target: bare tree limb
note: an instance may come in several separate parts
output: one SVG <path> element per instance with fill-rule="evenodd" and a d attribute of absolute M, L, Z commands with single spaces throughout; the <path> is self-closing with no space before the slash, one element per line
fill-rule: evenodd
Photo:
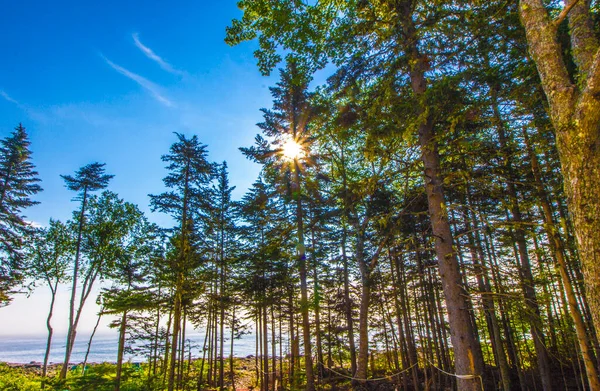
<path fill-rule="evenodd" d="M 569 4 L 565 5 L 565 6 L 558 16 L 552 22 L 556 29 L 563 21 L 564 21 L 573 7 L 577 4 L 579 0 L 572 0 Z"/>

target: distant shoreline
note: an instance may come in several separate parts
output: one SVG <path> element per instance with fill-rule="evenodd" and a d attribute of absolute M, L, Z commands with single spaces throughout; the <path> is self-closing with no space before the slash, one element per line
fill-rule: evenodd
<path fill-rule="evenodd" d="M 39 368 L 40 370 L 43 366 L 43 362 L 36 361 L 32 361 L 28 363 L 18 363 L 12 362 L 0 361 L 0 364 L 4 364 L 12 368 L 21 368 L 28 369 L 30 368 L 35 369 Z M 109 364 L 116 365 L 116 361 L 112 362 L 108 361 L 99 362 L 95 361 L 93 362 L 89 362 L 85 365 L 90 365 Z M 47 364 L 47 368 L 56 368 L 62 366 L 62 363 L 52 362 Z M 81 362 L 79 363 L 69 363 L 70 366 L 78 366 L 84 364 Z M 142 363 L 140 362 L 136 362 L 132 361 L 132 363 Z"/>
<path fill-rule="evenodd" d="M 0 365 L 4 364 L 12 368 L 35 369 L 40 369 L 44 366 L 42 361 L 31 361 L 27 363 L 19 363 L 0 360 Z M 116 365 L 116 361 L 91 361 L 86 363 L 86 365 L 96 365 L 105 364 Z M 252 355 L 239 356 L 235 355 L 232 357 L 237 360 L 254 360 L 256 356 Z M 56 362 L 49 362 L 47 368 L 52 369 L 62 366 L 62 363 Z M 142 360 L 124 360 L 124 363 L 139 364 L 146 363 Z M 79 366 L 83 364 L 83 362 L 70 362 L 68 366 Z M 202 360 L 198 357 L 192 357 L 192 361 Z M 225 360 L 229 360 L 229 356 L 225 356 Z M 276 356 L 277 361 L 282 357 Z"/>

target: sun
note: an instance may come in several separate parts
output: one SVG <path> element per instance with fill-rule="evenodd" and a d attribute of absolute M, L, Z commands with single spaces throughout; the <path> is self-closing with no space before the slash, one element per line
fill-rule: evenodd
<path fill-rule="evenodd" d="M 281 152 L 282 156 L 287 160 L 292 161 L 305 157 L 305 150 L 301 144 L 296 141 L 293 137 L 289 136 L 283 144 Z"/>

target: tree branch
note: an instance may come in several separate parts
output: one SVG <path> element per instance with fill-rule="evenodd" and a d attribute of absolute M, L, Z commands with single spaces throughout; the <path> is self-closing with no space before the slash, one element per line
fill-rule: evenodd
<path fill-rule="evenodd" d="M 548 99 L 552 120 L 558 132 L 559 124 L 563 124 L 568 122 L 576 101 L 578 92 L 570 80 L 566 65 L 563 60 L 562 49 L 557 40 L 555 27 L 549 17 L 548 12 L 542 0 L 519 0 L 519 13 L 525 29 L 530 54 L 535 63 L 538 70 L 544 91 Z M 578 0 L 572 0 L 573 5 Z"/>
<path fill-rule="evenodd" d="M 375 253 L 371 259 L 370 266 L 370 270 L 374 270 L 379 260 L 381 253 L 388 241 L 392 236 L 392 231 L 390 230 L 381 242 L 378 247 Z"/>
<path fill-rule="evenodd" d="M 553 22 L 552 22 L 556 29 L 564 20 L 565 20 L 571 10 L 578 2 L 578 0 L 572 0 L 569 4 L 565 5 L 565 6 L 558 16 L 555 18 Z"/>

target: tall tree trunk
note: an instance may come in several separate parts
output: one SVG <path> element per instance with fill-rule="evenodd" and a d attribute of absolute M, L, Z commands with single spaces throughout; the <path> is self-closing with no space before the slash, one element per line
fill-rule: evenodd
<path fill-rule="evenodd" d="M 352 302 L 350 296 L 349 265 L 346 249 L 347 235 L 347 228 L 345 224 L 343 225 L 342 240 L 342 251 L 344 296 L 344 310 L 346 319 L 346 323 L 348 335 L 349 350 L 350 354 L 351 373 L 355 374 L 357 367 L 356 347 L 355 342 L 353 313 Z"/>
<path fill-rule="evenodd" d="M 300 169 L 298 161 L 294 160 L 294 177 L 296 197 L 296 217 L 298 245 L 298 263 L 300 274 L 301 302 L 300 307 L 302 318 L 303 339 L 304 347 L 305 369 L 307 383 L 305 389 L 307 391 L 315 391 L 313 368 L 312 351 L 311 335 L 309 314 L 308 295 L 307 272 L 304 235 L 303 214 L 300 180 Z"/>
<path fill-rule="evenodd" d="M 73 278 L 69 308 L 69 319 L 65 352 L 65 357 L 59 378 L 63 381 L 66 377 L 67 371 L 76 335 L 76 325 L 74 325 L 75 305 L 77 286 L 81 248 L 85 211 L 87 203 L 87 187 L 84 187 L 83 194 L 82 204 L 79 216 L 78 235 L 76 245 L 76 250 L 73 271 Z"/>
<path fill-rule="evenodd" d="M 176 259 L 176 277 L 174 293 L 173 324 L 173 330 L 171 342 L 171 350 L 168 375 L 168 391 L 173 391 L 175 386 L 175 375 L 177 363 L 177 352 L 179 333 L 180 333 L 182 310 L 182 299 L 184 279 L 184 268 L 186 268 L 187 258 L 188 237 L 189 233 L 187 232 L 188 220 L 190 169 L 190 162 L 188 158 L 184 172 L 185 177 L 184 184 L 182 204 L 182 209 L 180 235 L 180 247 Z"/>
<path fill-rule="evenodd" d="M 164 388 L 168 371 L 168 367 L 170 354 L 170 347 L 171 349 L 170 340 L 170 334 L 173 318 L 173 309 L 172 306 L 169 310 L 169 314 L 167 324 L 167 328 L 165 338 L 165 349 L 163 362 L 161 366 L 161 371 L 163 375 L 162 382 L 162 387 Z"/>
<path fill-rule="evenodd" d="M 256 310 L 255 327 L 255 377 L 257 385 L 261 385 L 261 391 L 264 391 L 264 388 L 262 386 L 262 376 L 261 372 L 262 360 L 260 360 L 260 356 L 259 348 L 262 349 L 261 341 L 260 339 L 262 334 L 261 330 L 260 321 L 261 317 L 260 310 L 260 306 L 257 302 L 255 310 Z"/>
<path fill-rule="evenodd" d="M 528 316 L 537 359 L 538 367 L 544 391 L 550 391 L 552 387 L 549 358 L 542 326 L 541 313 L 536 295 L 532 270 L 524 231 L 522 227 L 523 221 L 515 182 L 517 178 L 512 165 L 511 153 L 507 150 L 509 146 L 504 123 L 501 117 L 498 105 L 496 86 L 491 86 L 493 117 L 498 137 L 506 177 L 505 182 L 511 213 L 510 221 L 514 224 L 514 239 L 517 245 L 519 262 L 519 270 L 522 281 L 522 287 L 526 305 L 528 309 Z"/>
<path fill-rule="evenodd" d="M 349 218 L 349 206 L 348 193 L 349 195 L 346 171 L 346 164 L 344 150 L 344 146 L 342 143 L 340 155 L 340 161 L 344 199 L 343 198 L 344 214 L 342 218 L 342 233 L 341 244 L 343 268 L 344 288 L 344 306 L 348 331 L 349 347 L 350 355 L 351 373 L 355 373 L 357 369 L 357 365 L 356 350 L 354 334 L 354 324 L 352 310 L 352 302 L 350 298 L 350 291 L 349 287 L 350 283 L 349 278 L 349 268 L 346 248 L 348 235 L 348 229 L 347 225 Z"/>
<path fill-rule="evenodd" d="M 126 331 L 127 321 L 127 311 L 124 311 L 122 315 L 119 331 L 118 351 L 117 358 L 116 370 L 115 387 L 115 391 L 120 391 L 122 370 L 124 352 Z"/>
<path fill-rule="evenodd" d="M 289 331 L 290 335 L 289 340 L 290 350 L 289 373 L 289 377 L 290 387 L 294 388 L 296 384 L 295 379 L 295 365 L 296 355 L 295 342 L 296 338 L 294 322 L 294 307 L 293 303 L 294 293 L 292 287 L 288 287 L 289 291 L 289 298 L 288 296 L 289 304 Z"/>
<path fill-rule="evenodd" d="M 524 389 L 526 386 L 525 378 L 521 366 L 521 362 L 515 340 L 513 331 L 509 324 L 509 320 L 507 316 L 508 312 L 506 301 L 501 300 L 506 291 L 499 276 L 494 245 L 490 235 L 484 233 L 483 240 L 488 256 L 491 262 L 490 267 L 492 282 L 499 294 L 501 295 L 498 301 L 499 312 L 501 316 L 502 324 L 506 338 L 508 358 L 511 360 L 512 366 L 517 373 L 519 380 L 519 386 Z M 482 250 L 481 237 L 476 231 L 476 236 L 478 243 L 478 248 Z M 488 226 L 484 219 L 481 219 L 483 225 Z M 472 199 L 468 202 L 473 206 Z M 479 216 L 482 216 L 481 211 L 479 211 Z M 474 222 L 478 221 L 475 217 Z"/>
<path fill-rule="evenodd" d="M 182 323 L 179 341 L 179 347 L 180 345 L 179 354 L 179 366 L 177 378 L 177 383 L 176 387 L 179 391 L 182 385 L 184 371 L 185 361 L 185 344 L 186 334 L 187 312 L 187 306 L 182 304 Z"/>
<path fill-rule="evenodd" d="M 411 372 L 413 387 L 416 391 L 420 390 L 419 376 L 418 375 L 419 371 L 418 360 L 414 341 L 415 341 L 407 305 L 406 282 L 403 278 L 404 273 L 403 262 L 400 255 L 392 258 L 391 262 L 392 276 L 395 264 L 397 279 L 397 283 L 394 284 L 394 298 L 396 305 L 396 314 L 398 326 L 398 332 L 402 337 L 405 342 L 408 359 L 408 364 L 412 368 Z"/>
<path fill-rule="evenodd" d="M 207 316 L 207 324 L 205 332 L 205 336 L 203 344 L 202 353 L 202 360 L 200 366 L 197 384 L 197 391 L 201 391 L 202 386 L 203 384 L 203 380 L 204 368 L 206 360 L 207 347 L 210 325 L 210 311 L 209 309 L 209 313 Z"/>
<path fill-rule="evenodd" d="M 323 377 L 323 356 L 321 332 L 320 307 L 320 290 L 318 272 L 318 262 L 316 258 L 316 249 L 317 243 L 315 237 L 315 231 L 314 227 L 311 231 L 311 240 L 313 269 L 314 297 L 315 319 L 315 331 L 317 355 L 317 380 L 320 381 Z M 313 218 L 316 219 L 317 217 L 313 212 Z"/>
<path fill-rule="evenodd" d="M 91 351 L 92 342 L 98 328 L 104 309 L 102 306 L 98 314 L 97 320 L 92 332 L 88 341 L 86 352 L 83 363 L 82 368 L 82 375 L 85 375 L 86 368 L 90 351 Z"/>
<path fill-rule="evenodd" d="M 541 82 L 549 104 L 551 121 L 554 126 L 569 211 L 571 215 L 577 241 L 578 250 L 584 273 L 586 291 L 596 331 L 600 330 L 600 228 L 600 204 L 598 200 L 600 189 L 600 56 L 597 51 L 598 41 L 591 27 L 590 1 L 567 1 L 561 17 L 570 11 L 569 23 L 572 51 L 578 71 L 577 85 L 572 82 L 563 58 L 563 48 L 557 39 L 558 22 L 550 19 L 548 11 L 541 0 L 521 0 L 519 9 L 522 22 L 525 28 L 529 51 L 537 67 Z"/>
<path fill-rule="evenodd" d="M 465 220 L 465 225 L 471 258 L 474 265 L 478 287 L 482 295 L 482 303 L 484 311 L 484 316 L 487 324 L 495 360 L 499 368 L 502 382 L 502 387 L 505 391 L 509 391 L 511 388 L 510 374 L 506 355 L 502 341 L 494 302 L 485 264 L 483 253 L 479 251 L 475 241 L 468 211 L 464 210 Z M 473 222 L 474 230 L 478 230 L 479 227 L 475 218 L 473 218 Z M 469 194 L 466 201 L 470 201 Z"/>
<path fill-rule="evenodd" d="M 153 342 L 152 361 L 152 370 L 149 369 L 149 374 L 151 371 L 152 375 L 156 375 L 158 356 L 159 335 L 161 314 L 160 309 L 160 303 L 156 307 L 156 315 L 155 320 L 156 324 L 155 325 Z M 161 290 L 162 288 L 159 282 L 158 289 L 158 297 L 160 301 L 161 295 Z"/>
<path fill-rule="evenodd" d="M 52 320 L 58 282 L 53 285 L 55 286 L 50 285 L 51 293 L 51 299 L 48 316 L 47 317 L 46 323 L 48 334 L 42 370 L 42 381 L 41 388 L 44 389 L 47 372 L 47 368 L 51 347 L 53 332 L 53 328 L 51 324 L 51 320 Z"/>
<path fill-rule="evenodd" d="M 219 386 L 220 390 L 224 390 L 224 334 L 225 312 L 225 282 L 226 276 L 224 247 L 225 237 L 223 222 L 223 217 L 221 213 L 220 221 L 221 223 L 220 231 L 221 235 L 220 246 L 220 282 L 219 293 L 220 323 L 220 330 L 219 373 Z"/>
<path fill-rule="evenodd" d="M 267 391 L 269 390 L 269 357 L 268 334 L 268 317 L 267 304 L 263 304 L 262 309 L 262 319 L 261 323 L 262 327 L 262 358 L 263 362 L 262 367 L 263 382 L 264 390 Z"/>
<path fill-rule="evenodd" d="M 169 363 L 168 378 L 168 391 L 173 391 L 175 386 L 175 375 L 177 364 L 177 356 L 179 335 L 181 324 L 181 288 L 176 288 L 174 300 L 173 319 L 173 329 L 171 337 L 171 347 Z M 178 285 L 182 277 L 178 277 Z"/>
<path fill-rule="evenodd" d="M 433 131 L 433 125 L 429 120 L 419 126 L 419 139 L 424 167 L 424 178 L 430 217 L 438 262 L 438 266 L 447 307 L 451 338 L 454 349 L 456 374 L 464 376 L 458 379 L 458 385 L 460 390 L 481 390 L 483 363 L 480 348 L 476 340 L 470 318 L 468 302 L 465 298 L 468 294 L 463 285 L 458 260 L 453 248 L 453 240 L 448 221 L 440 173 L 439 157 Z M 413 76 L 413 83 L 419 85 L 425 85 L 425 80 L 421 72 L 421 77 Z M 425 66 L 421 59 L 419 63 L 421 67 Z"/>
<path fill-rule="evenodd" d="M 355 256 L 361 275 L 361 288 L 359 324 L 359 349 L 357 357 L 357 368 L 352 383 L 354 390 L 362 390 L 366 388 L 367 384 L 366 380 L 367 378 L 369 347 L 369 312 L 371 293 L 371 273 L 377 266 L 381 253 L 389 238 L 389 234 L 382 240 L 374 254 L 369 259 L 365 259 L 365 246 L 366 230 L 370 217 L 365 217 L 361 224 L 356 223 L 356 247 Z"/>
<path fill-rule="evenodd" d="M 414 95 L 422 102 L 418 110 L 418 116 L 423 118 L 418 127 L 418 136 L 424 170 L 424 178 L 430 219 L 434 238 L 439 271 L 446 303 L 452 343 L 454 350 L 456 373 L 462 377 L 457 379 L 459 389 L 467 391 L 482 390 L 483 361 L 480 348 L 477 343 L 468 311 L 468 304 L 464 297 L 469 295 L 463 284 L 457 257 L 453 247 L 453 240 L 449 225 L 444 196 L 437 143 L 434 134 L 433 114 L 427 106 L 426 100 L 427 83 L 425 72 L 428 66 L 426 58 L 419 52 L 418 45 L 419 40 L 413 16 L 414 9 L 411 1 L 403 1 L 398 4 L 398 14 L 404 29 L 403 45 L 408 56 L 410 82 Z"/>
<path fill-rule="evenodd" d="M 235 325 L 236 320 L 235 316 L 236 312 L 235 303 L 231 310 L 231 315 L 232 319 L 231 323 L 230 346 L 229 364 L 230 378 L 231 387 L 234 391 L 236 389 L 235 384 L 234 360 L 234 355 Z"/>
<path fill-rule="evenodd" d="M 584 363 L 588 381 L 591 390 L 600 390 L 600 380 L 593 355 L 593 351 L 587 333 L 586 326 L 577 303 L 576 295 L 568 273 L 567 262 L 564 256 L 565 252 L 564 243 L 555 224 L 552 209 L 546 193 L 542 184 L 538 160 L 529 140 L 527 131 L 524 127 L 523 132 L 524 138 L 538 195 L 539 201 L 541 205 L 546 232 L 549 238 L 550 247 L 556 261 L 559 272 L 567 299 L 569 311 L 574 323 L 577 338 Z"/>
<path fill-rule="evenodd" d="M 363 258 L 364 250 L 364 234 L 361 229 L 357 229 L 357 239 L 356 252 L 355 256 L 361 270 L 361 291 L 359 313 L 359 346 L 357 358 L 357 369 L 353 376 L 356 379 L 352 381 L 354 390 L 362 390 L 366 389 L 366 384 L 368 364 L 369 343 L 368 340 L 368 324 L 370 300 L 371 293 L 370 291 L 371 287 L 370 274 L 367 266 Z"/>
<path fill-rule="evenodd" d="M 274 309 L 275 305 L 273 303 L 270 308 L 271 322 L 271 362 L 272 360 L 271 369 L 271 381 L 273 385 L 273 391 L 276 391 L 277 365 L 277 353 L 276 346 L 277 348 L 276 331 L 276 322 L 274 313 Z"/>

